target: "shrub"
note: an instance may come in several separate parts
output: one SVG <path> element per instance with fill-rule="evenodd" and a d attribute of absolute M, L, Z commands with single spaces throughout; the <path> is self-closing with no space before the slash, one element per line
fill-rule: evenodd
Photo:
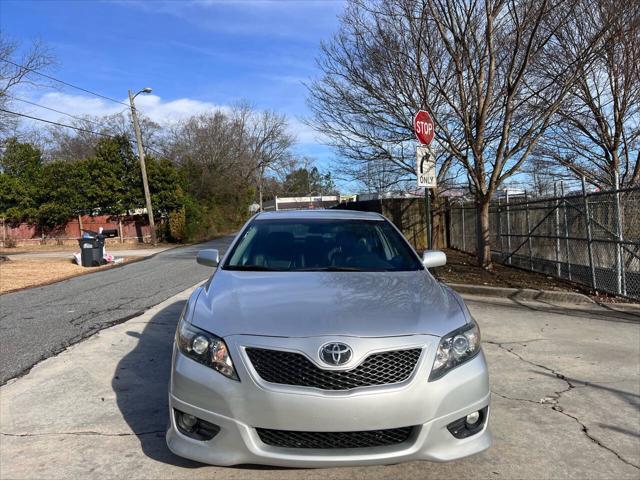
<path fill-rule="evenodd" d="M 184 207 L 169 213 L 169 236 L 172 241 L 181 242 L 185 240 L 186 236 L 186 213 Z"/>

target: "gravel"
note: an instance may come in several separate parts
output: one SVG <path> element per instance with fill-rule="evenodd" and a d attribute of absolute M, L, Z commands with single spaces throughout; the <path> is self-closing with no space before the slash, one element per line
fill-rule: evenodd
<path fill-rule="evenodd" d="M 212 270 L 194 263 L 197 251 L 203 248 L 217 248 L 224 251 L 234 237 L 228 236 L 197 245 L 167 250 L 145 260 L 120 267 L 74 278 L 54 284 L 25 290 L 0 296 L 0 384 L 4 384 L 10 379 L 24 374 L 34 365 L 98 331 L 131 318 L 185 289 L 208 278 Z"/>

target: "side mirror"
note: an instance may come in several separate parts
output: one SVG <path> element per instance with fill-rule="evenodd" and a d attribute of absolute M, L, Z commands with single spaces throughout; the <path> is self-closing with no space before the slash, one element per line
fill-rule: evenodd
<path fill-rule="evenodd" d="M 427 268 L 432 268 L 446 265 L 446 255 L 444 252 L 436 250 L 425 250 L 423 254 L 422 261 L 423 265 Z"/>
<path fill-rule="evenodd" d="M 197 263 L 206 266 L 213 267 L 217 267 L 219 262 L 219 253 L 217 249 L 205 249 L 199 251 L 196 259 Z"/>

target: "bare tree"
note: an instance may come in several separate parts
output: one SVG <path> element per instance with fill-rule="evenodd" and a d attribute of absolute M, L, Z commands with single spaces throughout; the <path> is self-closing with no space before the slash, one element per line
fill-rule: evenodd
<path fill-rule="evenodd" d="M 569 94 L 558 111 L 556 120 L 543 138 L 538 153 L 558 166 L 564 167 L 576 177 L 585 177 L 591 183 L 601 188 L 611 188 L 615 186 L 615 178 L 618 173 L 621 185 L 638 185 L 640 179 L 640 2 L 618 2 L 611 0 L 597 0 L 592 2 L 591 14 L 578 17 L 574 35 L 565 46 L 572 50 L 607 27 L 609 33 L 602 49 L 598 50 L 594 61 L 582 69 L 575 85 L 569 90 Z"/>
<path fill-rule="evenodd" d="M 0 32 L 0 109 L 7 109 L 11 104 L 10 92 L 21 86 L 29 85 L 34 86 L 40 85 L 39 80 L 34 73 L 45 70 L 54 63 L 54 59 L 50 51 L 43 42 L 36 41 L 31 44 L 24 53 L 19 54 L 19 43 L 11 40 Z M 18 117 L 0 111 L 0 139 L 15 132 L 18 122 Z"/>
<path fill-rule="evenodd" d="M 73 160 L 81 158 L 86 158 L 94 154 L 94 149 L 100 139 L 106 136 L 124 136 L 133 142 L 135 138 L 130 118 L 129 113 L 120 112 L 115 114 L 102 116 L 88 116 L 64 121 L 77 129 L 75 130 L 58 126 L 53 126 L 48 129 L 46 137 L 46 145 L 45 154 L 48 159 L 61 160 Z M 146 116 L 138 114 L 139 118 L 144 146 L 153 154 L 157 155 L 163 153 L 161 149 L 164 143 L 163 130 L 161 126 Z"/>
<path fill-rule="evenodd" d="M 477 254 L 479 265 L 491 268 L 489 240 L 489 204 L 496 189 L 518 171 L 550 124 L 565 97 L 589 61 L 603 33 L 595 32 L 574 50 L 563 48 L 576 16 L 587 14 L 588 5 L 580 0 L 393 0 L 369 2 L 352 0 L 342 20 L 341 29 L 329 45 L 324 45 L 319 63 L 324 75 L 310 86 L 310 104 L 314 113 L 313 124 L 327 136 L 355 173 L 359 164 L 386 161 L 398 170 L 413 173 L 414 146 L 411 119 L 418 107 L 431 111 L 437 126 L 435 148 L 440 160 L 439 181 L 446 177 L 454 160 L 464 167 L 477 206 L 478 238 Z"/>
<path fill-rule="evenodd" d="M 318 62 L 323 75 L 308 85 L 310 107 L 314 115 L 307 123 L 322 133 L 336 150 L 340 159 L 333 170 L 341 177 L 357 181 L 367 189 L 386 190 L 407 186 L 408 181 L 415 181 L 415 137 L 411 120 L 418 109 L 428 107 L 436 118 L 446 103 L 429 85 L 426 79 L 433 74 L 432 67 L 427 60 L 425 33 L 428 29 L 427 18 L 416 14 L 411 2 L 399 0 L 370 2 L 355 0 L 350 3 L 342 17 L 340 30 L 329 43 L 323 44 Z M 440 141 L 437 137 L 434 146 L 437 157 L 439 183 L 445 183 L 453 157 L 440 146 Z M 449 141 L 455 143 L 455 132 L 451 131 Z"/>
<path fill-rule="evenodd" d="M 450 129 L 464 134 L 464 149 L 459 148 L 457 143 L 445 142 L 446 149 L 466 168 L 475 199 L 477 214 L 477 255 L 479 264 L 487 269 L 492 267 L 489 239 L 489 205 L 494 194 L 503 182 L 518 172 L 549 126 L 568 92 L 575 84 L 585 67 L 589 65 L 603 37 L 603 31 L 594 32 L 573 49 L 563 48 L 575 27 L 575 18 L 588 13 L 589 4 L 579 1 L 547 0 L 498 0 L 479 2 L 472 0 L 423 0 L 421 14 L 427 16 L 433 24 L 426 41 L 433 72 L 428 84 L 446 101 L 449 108 L 437 118 L 443 137 L 448 138 Z"/>
<path fill-rule="evenodd" d="M 258 192 L 258 202 L 262 211 L 265 175 L 269 173 L 282 175 L 295 163 L 291 150 L 296 138 L 288 130 L 288 122 L 286 116 L 272 111 L 255 111 L 249 104 L 243 104 L 236 108 L 232 114 L 236 124 L 240 126 L 242 139 L 245 149 L 246 162 L 245 167 L 246 175 L 255 179 Z"/>
<path fill-rule="evenodd" d="M 268 111 L 258 112 L 246 104 L 240 104 L 228 110 L 220 110 L 207 114 L 192 117 L 173 127 L 169 135 L 167 150 L 172 159 L 196 173 L 193 179 L 198 195 L 218 195 L 251 185 L 256 187 L 260 195 L 263 188 L 265 175 L 269 173 L 283 175 L 294 161 L 291 149 L 295 140 L 289 132 L 286 116 Z"/>

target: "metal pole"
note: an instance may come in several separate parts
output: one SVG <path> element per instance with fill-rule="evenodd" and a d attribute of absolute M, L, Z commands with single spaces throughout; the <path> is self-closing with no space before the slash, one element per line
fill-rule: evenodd
<path fill-rule="evenodd" d="M 626 284 L 625 279 L 624 264 L 622 256 L 622 244 L 617 242 L 616 249 L 616 264 L 617 286 L 617 293 L 626 295 Z M 615 198 L 616 232 L 618 241 L 623 242 L 623 234 L 622 229 L 619 184 L 619 175 L 617 171 L 615 173 Z"/>
<path fill-rule="evenodd" d="M 566 200 L 565 195 L 563 182 L 561 180 L 560 185 L 563 207 L 564 226 L 565 234 L 566 261 L 568 278 L 571 282 L 572 279 L 570 257 L 569 238 L 569 230 L 567 216 Z"/>
<path fill-rule="evenodd" d="M 559 231 L 560 227 L 560 223 L 559 200 L 557 194 L 557 185 L 554 181 L 555 215 L 555 234 L 556 238 L 555 253 L 556 269 L 556 273 L 557 277 L 561 277 L 560 251 L 560 235 Z"/>
<path fill-rule="evenodd" d="M 131 90 L 128 90 L 132 116 L 132 120 L 135 132 L 138 148 L 139 158 L 141 170 L 146 206 L 149 222 L 151 237 L 151 241 L 153 245 L 157 244 L 155 225 L 149 188 L 148 183 L 144 152 L 140 128 L 136 111 L 134 104 L 134 96 Z"/>
<path fill-rule="evenodd" d="M 425 187 L 425 215 L 426 227 L 427 243 L 427 247 L 430 251 L 433 247 L 433 242 L 431 228 L 431 211 L 430 194 L 429 189 Z"/>
<path fill-rule="evenodd" d="M 588 250 L 588 254 L 591 276 L 591 283 L 594 290 L 597 289 L 596 282 L 595 268 L 593 256 L 592 243 L 591 221 L 590 219 L 589 206 L 586 191 L 585 177 L 583 176 L 581 179 L 582 187 L 582 191 L 584 206 L 585 223 L 586 227 L 587 234 Z"/>
<path fill-rule="evenodd" d="M 512 265 L 511 236 L 510 220 L 509 197 L 508 188 L 505 192 L 506 198 L 506 209 L 507 231 L 507 246 L 509 253 L 508 264 Z"/>
<path fill-rule="evenodd" d="M 499 195 L 497 200 L 498 208 L 498 216 L 497 220 L 498 228 L 498 233 L 500 241 L 500 257 L 504 259 L 504 240 L 502 232 L 502 223 L 501 218 L 502 214 L 502 210 L 500 202 L 500 198 Z"/>
<path fill-rule="evenodd" d="M 534 266 L 532 248 L 532 242 L 530 220 L 530 216 L 528 198 L 528 194 L 526 189 L 524 193 L 525 197 L 525 211 L 527 231 L 527 239 L 529 254 L 530 266 L 530 270 L 534 271 Z"/>
<path fill-rule="evenodd" d="M 259 190 L 259 211 L 262 212 L 263 210 L 263 188 L 264 172 L 264 168 L 260 166 Z"/>
<path fill-rule="evenodd" d="M 466 252 L 466 242 L 465 235 L 466 237 L 465 228 L 465 214 L 464 201 L 463 199 L 461 203 L 462 229 L 462 250 Z"/>

